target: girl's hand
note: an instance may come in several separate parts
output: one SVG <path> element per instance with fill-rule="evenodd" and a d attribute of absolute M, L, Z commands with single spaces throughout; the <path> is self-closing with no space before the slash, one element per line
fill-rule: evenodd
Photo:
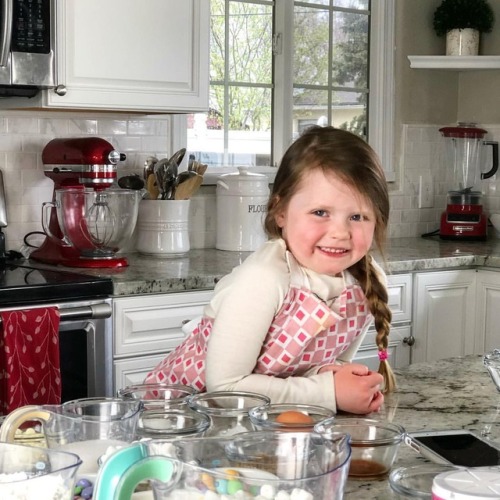
<path fill-rule="evenodd" d="M 319 371 L 332 371 L 335 378 L 335 393 L 337 404 L 337 408 L 344 411 L 357 414 L 366 414 L 379 410 L 384 400 L 380 387 L 383 382 L 383 377 L 379 373 L 370 371 L 366 366 L 359 364 L 347 364 L 343 365 L 327 365 Z"/>

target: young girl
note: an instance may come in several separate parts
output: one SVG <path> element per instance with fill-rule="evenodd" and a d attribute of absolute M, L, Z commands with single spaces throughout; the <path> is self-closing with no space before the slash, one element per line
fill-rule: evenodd
<path fill-rule="evenodd" d="M 358 414 L 377 411 L 383 403 L 382 384 L 387 392 L 394 388 L 392 372 L 387 362 L 387 349 L 391 315 L 388 305 L 385 274 L 369 254 L 374 239 L 380 250 L 385 236 L 389 213 L 389 198 L 383 171 L 375 154 L 368 144 L 356 135 L 330 127 L 312 127 L 297 139 L 286 152 L 277 173 L 268 205 L 265 227 L 269 240 L 216 285 L 214 299 L 206 306 L 202 320 L 189 337 L 147 376 L 146 383 L 161 382 L 190 385 L 199 391 L 227 390 L 256 392 L 269 396 L 273 403 L 293 403 L 314 404 Z M 380 373 L 370 372 L 365 365 L 350 363 L 374 318 L 381 366 Z"/>

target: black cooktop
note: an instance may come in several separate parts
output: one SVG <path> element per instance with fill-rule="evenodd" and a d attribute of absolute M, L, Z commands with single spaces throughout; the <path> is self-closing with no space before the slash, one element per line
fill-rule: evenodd
<path fill-rule="evenodd" d="M 42 303 L 72 300 L 72 301 L 99 298 L 110 296 L 113 292 L 113 284 L 111 278 L 101 278 L 68 271 L 51 270 L 20 264 L 0 263 L 0 307 L 15 305 L 30 305 Z"/>

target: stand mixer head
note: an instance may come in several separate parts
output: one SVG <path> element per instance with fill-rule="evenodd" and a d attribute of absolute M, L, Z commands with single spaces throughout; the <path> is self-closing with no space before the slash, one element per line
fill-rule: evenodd
<path fill-rule="evenodd" d="M 43 203 L 42 220 L 47 237 L 41 246 L 30 254 L 30 258 L 52 264 L 61 264 L 71 267 L 121 267 L 129 265 L 125 257 L 115 255 L 116 248 L 108 248 L 117 226 L 116 215 L 108 203 L 113 190 L 108 190 L 117 178 L 117 163 L 126 159 L 125 155 L 116 151 L 110 143 L 103 139 L 94 137 L 86 138 L 63 138 L 51 140 L 45 147 L 42 154 L 45 175 L 54 181 L 54 191 L 52 203 Z M 136 198 L 138 194 L 127 193 L 126 190 L 120 190 L 123 195 L 130 195 Z M 135 220 L 129 220 L 133 227 Z"/>

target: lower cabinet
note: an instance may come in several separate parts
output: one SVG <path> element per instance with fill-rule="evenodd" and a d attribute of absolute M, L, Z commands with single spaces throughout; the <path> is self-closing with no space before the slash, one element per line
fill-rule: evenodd
<path fill-rule="evenodd" d="M 412 362 L 433 361 L 444 358 L 472 354 L 482 354 L 487 351 L 500 347 L 500 331 L 498 327 L 500 323 L 500 272 L 482 269 L 471 269 L 421 273 L 415 273 L 413 317 L 413 328 L 415 339 L 412 356 Z"/>
<path fill-rule="evenodd" d="M 475 340 L 475 352 L 480 353 L 487 352 L 500 347 L 500 271 L 481 270 L 477 272 L 476 293 L 476 309 Z"/>
<path fill-rule="evenodd" d="M 113 299 L 114 356 L 114 391 L 130 385 L 142 383 L 147 374 L 171 351 L 184 340 L 185 334 L 182 328 L 188 322 L 202 315 L 204 306 L 208 303 L 213 293 L 212 291 L 185 292 L 121 297 Z"/>

